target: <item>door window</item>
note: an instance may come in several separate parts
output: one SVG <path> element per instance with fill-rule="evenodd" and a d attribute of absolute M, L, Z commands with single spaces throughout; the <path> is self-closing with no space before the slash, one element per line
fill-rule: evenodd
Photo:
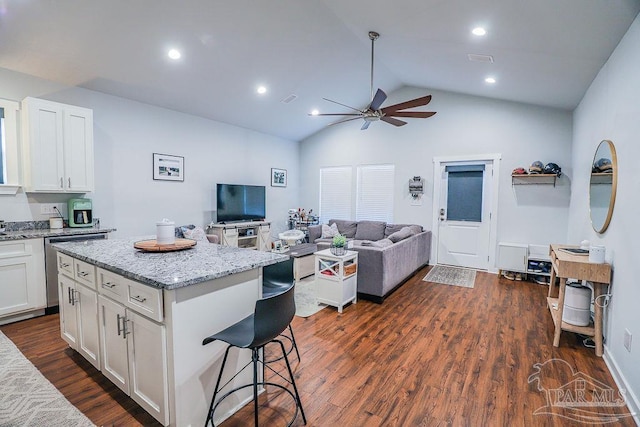
<path fill-rule="evenodd" d="M 446 171 L 448 175 L 447 220 L 452 221 L 459 221 L 482 222 L 483 186 L 484 165 L 457 165 L 455 166 L 446 166 Z"/>

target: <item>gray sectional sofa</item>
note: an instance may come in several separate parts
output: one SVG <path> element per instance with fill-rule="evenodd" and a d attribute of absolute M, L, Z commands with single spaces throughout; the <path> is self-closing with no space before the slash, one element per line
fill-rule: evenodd
<path fill-rule="evenodd" d="M 358 251 L 358 283 L 357 288 L 359 297 L 381 303 L 385 297 L 399 286 L 417 270 L 428 264 L 431 246 L 431 232 L 423 230 L 422 226 L 406 224 L 389 224 L 378 221 L 362 221 L 330 220 L 329 225 L 335 223 L 339 232 L 353 242 L 353 247 L 349 249 Z M 318 244 L 318 250 L 326 249 L 330 247 L 333 238 L 322 238 L 322 225 L 309 226 L 309 242 Z"/>

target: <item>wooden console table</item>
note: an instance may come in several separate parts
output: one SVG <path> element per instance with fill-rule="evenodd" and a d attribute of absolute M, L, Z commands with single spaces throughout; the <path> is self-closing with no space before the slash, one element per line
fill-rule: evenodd
<path fill-rule="evenodd" d="M 562 248 L 575 247 L 564 245 L 550 245 L 550 253 L 552 268 L 547 303 L 553 319 L 555 330 L 553 343 L 554 347 L 558 347 L 561 333 L 563 330 L 594 337 L 596 355 L 600 357 L 603 355 L 603 307 L 598 301 L 598 297 L 604 294 L 605 287 L 610 284 L 611 274 L 611 265 L 606 263 L 589 263 L 588 256 L 571 254 L 558 249 Z M 588 326 L 577 326 L 562 321 L 565 298 L 565 290 L 567 278 L 593 282 L 595 306 L 595 315 L 594 322 Z M 554 296 L 556 287 L 555 282 L 559 277 L 559 286 L 558 297 Z"/>

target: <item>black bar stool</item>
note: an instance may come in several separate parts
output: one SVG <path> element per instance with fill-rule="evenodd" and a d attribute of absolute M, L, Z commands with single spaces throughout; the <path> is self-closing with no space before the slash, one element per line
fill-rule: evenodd
<path fill-rule="evenodd" d="M 293 265 L 294 259 L 289 257 L 289 260 L 270 265 L 263 267 L 263 284 L 262 288 L 263 298 L 281 293 L 285 291 L 294 285 Z M 291 348 L 288 349 L 287 354 L 288 356 L 294 348 L 299 362 L 301 360 L 300 355 L 291 324 L 288 327 L 290 335 L 281 334 L 282 337 L 288 340 L 291 344 Z M 281 358 L 268 360 L 267 363 L 281 360 Z"/>
<path fill-rule="evenodd" d="M 217 407 L 226 397 L 239 390 L 249 387 L 253 387 L 254 414 L 254 425 L 258 427 L 258 385 L 267 385 L 276 387 L 285 391 L 292 397 L 296 404 L 296 411 L 287 426 L 291 426 L 297 417 L 299 409 L 306 426 L 306 419 L 295 381 L 283 343 L 276 338 L 285 330 L 292 320 L 295 313 L 294 286 L 290 286 L 287 290 L 278 294 L 256 301 L 254 313 L 220 332 L 204 339 L 202 344 L 206 345 L 216 340 L 225 342 L 229 344 L 225 352 L 222 364 L 215 388 L 205 425 L 207 427 L 210 419 L 213 426 L 213 415 Z M 241 371 L 251 364 L 253 365 L 253 383 L 240 386 L 226 393 L 216 402 L 222 376 L 229 351 L 233 347 L 252 349 L 252 361 L 243 367 Z M 266 367 L 264 361 L 260 359 L 260 350 L 271 341 L 279 343 L 289 374 L 289 379 L 283 377 L 272 369 L 270 370 L 293 386 L 294 393 L 287 387 L 272 382 L 258 381 L 258 362 Z M 232 379 L 238 376 L 237 372 Z"/>

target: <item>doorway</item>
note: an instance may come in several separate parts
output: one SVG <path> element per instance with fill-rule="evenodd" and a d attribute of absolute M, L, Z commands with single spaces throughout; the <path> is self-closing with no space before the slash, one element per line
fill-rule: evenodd
<path fill-rule="evenodd" d="M 488 270 L 494 263 L 496 240 L 498 173 L 499 169 L 500 155 L 487 155 L 485 156 L 445 158 L 434 158 L 434 203 L 433 222 L 435 258 L 437 264 Z"/>

